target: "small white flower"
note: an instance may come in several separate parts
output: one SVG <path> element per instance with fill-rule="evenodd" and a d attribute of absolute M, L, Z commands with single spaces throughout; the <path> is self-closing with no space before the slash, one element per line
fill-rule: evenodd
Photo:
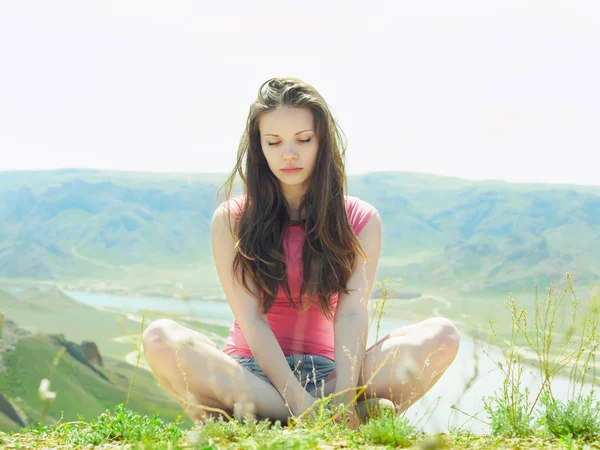
<path fill-rule="evenodd" d="M 50 382 L 49 380 L 44 378 L 41 381 L 38 391 L 39 396 L 42 401 L 51 401 L 55 399 L 57 394 L 55 392 L 51 392 L 49 389 L 50 389 Z"/>
<path fill-rule="evenodd" d="M 188 431 L 187 436 L 190 443 L 194 445 L 198 444 L 200 442 L 201 434 L 199 429 L 196 429 Z"/>

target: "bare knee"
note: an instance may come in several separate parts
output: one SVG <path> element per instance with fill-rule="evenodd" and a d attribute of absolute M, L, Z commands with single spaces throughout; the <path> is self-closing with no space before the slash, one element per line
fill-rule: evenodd
<path fill-rule="evenodd" d="M 460 343 L 460 335 L 458 330 L 454 323 L 451 320 L 444 317 L 433 317 L 426 320 L 427 326 L 431 327 L 435 330 L 433 339 L 435 344 L 441 353 L 446 357 L 447 365 L 451 364 L 457 354 Z"/>
<path fill-rule="evenodd" d="M 149 354 L 159 352 L 173 347 L 177 328 L 181 327 L 179 324 L 172 320 L 168 319 L 160 319 L 151 323 L 142 334 L 142 343 L 145 356 L 148 358 Z"/>
<path fill-rule="evenodd" d="M 153 372 L 169 376 L 176 367 L 180 370 L 180 366 L 188 364 L 191 356 L 195 368 L 212 358 L 207 356 L 206 350 L 210 348 L 216 348 L 216 346 L 209 338 L 170 319 L 159 319 L 149 325 L 142 335 L 143 352 Z"/>

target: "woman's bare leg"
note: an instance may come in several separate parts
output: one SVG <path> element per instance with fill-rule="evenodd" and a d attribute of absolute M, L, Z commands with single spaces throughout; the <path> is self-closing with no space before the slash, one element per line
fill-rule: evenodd
<path fill-rule="evenodd" d="M 219 350 L 214 342 L 203 334 L 185 327 L 169 319 L 162 319 L 154 322 L 144 331 L 142 339 L 145 357 L 151 369 L 160 383 L 184 408 L 193 420 L 202 420 L 210 415 L 217 416 L 213 409 L 219 409 L 232 418 L 234 405 L 239 405 L 241 415 L 252 414 L 286 422 L 291 415 L 278 391 L 271 385 L 244 368 L 232 358 Z"/>
<path fill-rule="evenodd" d="M 367 397 L 389 398 L 399 406 L 398 412 L 404 411 L 413 403 L 424 395 L 439 379 L 455 358 L 460 340 L 459 332 L 450 320 L 440 317 L 434 317 L 418 323 L 398 328 L 381 339 L 367 350 L 359 379 L 359 385 L 364 385 L 371 378 L 371 374 L 377 372 L 366 389 Z M 335 368 L 325 380 L 324 386 L 319 388 L 319 396 L 327 396 L 334 392 L 336 381 L 336 373 Z"/>

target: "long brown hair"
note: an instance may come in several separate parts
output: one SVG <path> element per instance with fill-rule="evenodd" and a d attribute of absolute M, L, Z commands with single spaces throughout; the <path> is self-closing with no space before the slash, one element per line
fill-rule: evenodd
<path fill-rule="evenodd" d="M 236 244 L 233 271 L 247 291 L 251 292 L 246 281 L 248 276 L 262 292 L 263 313 L 267 313 L 274 304 L 280 282 L 292 307 L 305 309 L 313 300 L 328 319 L 333 317 L 331 298 L 334 294 L 349 293 L 345 286 L 352 272 L 357 254 L 365 255 L 347 217 L 344 194 L 347 190 L 344 162 L 346 148 L 342 132 L 333 117 L 326 103 L 316 89 L 296 78 L 272 78 L 263 83 L 259 89 L 257 98 L 251 105 L 244 132 L 239 145 L 236 166 L 218 193 L 227 186 L 226 201 L 230 198 L 236 174 L 240 176 L 243 183 L 245 197 L 242 214 L 232 231 Z M 279 181 L 271 171 L 262 150 L 258 121 L 261 115 L 280 106 L 307 107 L 313 114 L 319 145 L 316 162 L 309 181 L 309 186 L 299 205 L 299 217 L 304 217 L 305 240 L 302 255 L 303 279 L 298 306 L 292 299 L 286 275 L 287 268 L 283 248 L 284 233 L 290 219 Z M 308 296 L 309 301 L 304 305 L 303 297 Z"/>

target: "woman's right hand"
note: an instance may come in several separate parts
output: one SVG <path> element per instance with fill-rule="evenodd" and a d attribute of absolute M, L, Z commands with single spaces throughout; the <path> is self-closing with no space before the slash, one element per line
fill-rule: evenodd
<path fill-rule="evenodd" d="M 295 408 L 291 408 L 293 413 L 296 417 L 300 416 L 304 414 L 306 416 L 310 414 L 314 414 L 310 410 L 314 411 L 315 403 L 317 403 L 318 399 L 314 397 L 311 393 L 304 391 L 302 399 L 299 403 Z"/>

